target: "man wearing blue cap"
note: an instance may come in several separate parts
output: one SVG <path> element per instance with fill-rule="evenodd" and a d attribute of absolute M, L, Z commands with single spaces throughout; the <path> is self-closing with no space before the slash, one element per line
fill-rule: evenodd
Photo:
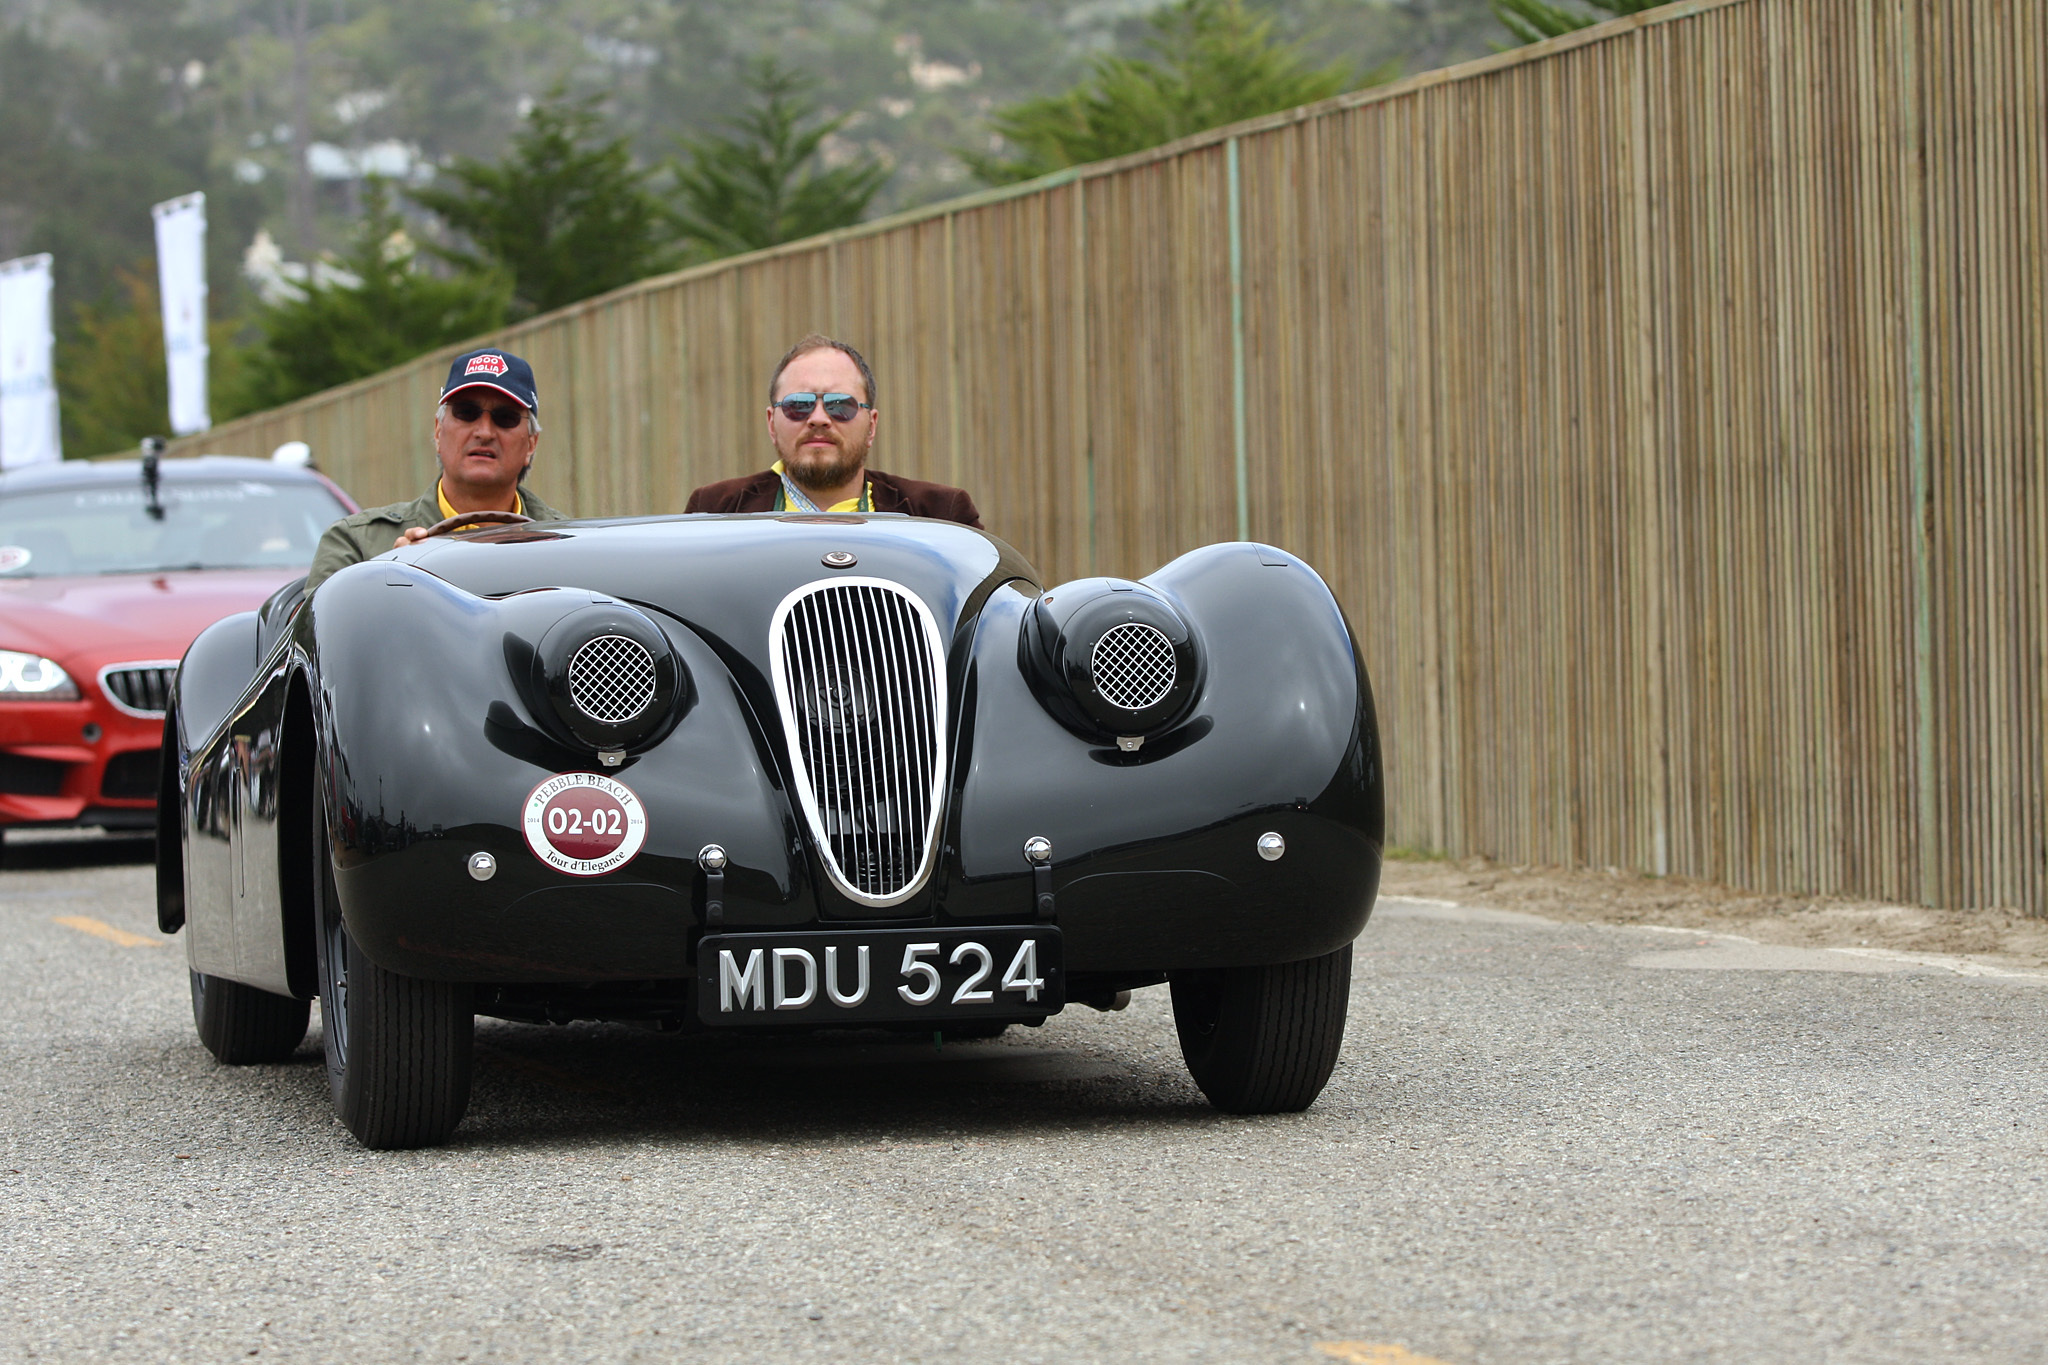
<path fill-rule="evenodd" d="M 534 377 L 528 362 L 496 348 L 482 348 L 454 358 L 432 426 L 441 475 L 434 488 L 415 500 L 362 511 L 333 523 L 319 543 L 307 581 L 308 594 L 339 569 L 425 537 L 481 523 L 561 520 L 563 516 L 522 485 L 540 434 Z"/>

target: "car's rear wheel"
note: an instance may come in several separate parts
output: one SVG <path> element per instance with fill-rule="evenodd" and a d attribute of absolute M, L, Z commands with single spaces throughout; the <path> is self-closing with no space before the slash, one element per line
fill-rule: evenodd
<path fill-rule="evenodd" d="M 242 983 L 189 970 L 194 1021 L 202 1043 L 222 1064 L 243 1065 L 281 1062 L 290 1058 L 308 1031 L 310 1002 L 272 993 Z"/>
<path fill-rule="evenodd" d="M 424 980 L 388 971 L 370 960 L 354 942 L 342 917 L 322 818 L 315 816 L 314 885 L 316 889 L 317 945 L 324 1048 L 334 1105 L 345 1126 L 366 1146 L 375 1149 L 417 1148 L 445 1142 L 466 1111 L 471 1085 L 474 1016 L 470 987 L 461 984 Z"/>
<path fill-rule="evenodd" d="M 1308 1108 L 1328 1082 L 1341 1048 L 1350 987 L 1352 948 L 1349 944 L 1336 952 L 1298 962 L 1277 965 L 1176 972 L 1171 975 L 1172 1004 L 1183 1057 L 1197 1085 L 1219 1110 L 1247 1114 L 1289 1112 Z"/>

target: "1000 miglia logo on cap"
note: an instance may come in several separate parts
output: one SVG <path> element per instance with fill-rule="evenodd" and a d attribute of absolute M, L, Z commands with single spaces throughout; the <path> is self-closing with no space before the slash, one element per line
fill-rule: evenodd
<path fill-rule="evenodd" d="M 646 836 L 645 810 L 636 794 L 622 783 L 597 774 L 578 772 L 557 775 L 538 784 L 525 803 L 523 825 L 526 842 L 537 857 L 559 871 L 578 876 L 597 876 L 624 866 L 638 854 Z"/>
<path fill-rule="evenodd" d="M 472 358 L 468 361 L 464 372 L 465 376 L 485 373 L 494 376 L 502 376 L 508 369 L 507 361 L 501 356 L 494 354 L 483 354 Z"/>

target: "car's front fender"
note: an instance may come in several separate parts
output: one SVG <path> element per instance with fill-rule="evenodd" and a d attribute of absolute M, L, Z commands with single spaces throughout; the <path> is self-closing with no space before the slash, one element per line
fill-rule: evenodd
<path fill-rule="evenodd" d="M 1376 891 L 1383 835 L 1383 794 L 1377 730 L 1369 688 L 1341 610 L 1321 579 L 1301 560 L 1265 546 L 1233 543 L 1197 549 L 1143 581 L 1172 601 L 1198 633 L 1206 667 L 1201 693 L 1180 725 L 1131 752 L 1076 736 L 1037 702 L 1019 666 L 1018 633 L 1032 604 L 1031 585 L 1019 583 L 992 598 L 980 621 L 971 684 L 971 728 L 964 726 L 960 751 L 972 759 L 957 773 L 948 913 L 963 918 L 1028 913 L 1033 875 L 1022 848 L 1033 835 L 1051 840 L 1057 912 L 1073 971 L 1113 971 L 1284 962 L 1333 951 L 1362 930 Z M 1281 834 L 1287 851 L 1276 861 L 1260 856 L 1257 840 L 1265 833 Z"/>
<path fill-rule="evenodd" d="M 572 588 L 482 599 L 405 563 L 372 561 L 340 572 L 319 588 L 300 627 L 315 680 L 323 793 L 336 846 L 337 883 L 345 921 L 362 949 L 390 970 L 443 979 L 546 980 L 687 976 L 689 947 L 704 890 L 697 855 L 708 842 L 725 847 L 725 920 L 748 928 L 806 923 L 816 915 L 801 840 L 761 725 L 717 653 L 688 626 L 650 607 L 642 609 L 664 632 L 693 682 L 690 710 L 662 741 L 611 768 L 548 737 L 512 676 L 504 643 L 508 633 L 532 637 L 552 618 L 592 599 Z M 627 786 L 645 807 L 646 841 L 632 862 L 599 876 L 575 876 L 544 864 L 524 840 L 522 816 L 530 792 L 560 772 L 598 772 Z M 483 852 L 496 862 L 489 881 L 472 876 L 469 860 Z"/>

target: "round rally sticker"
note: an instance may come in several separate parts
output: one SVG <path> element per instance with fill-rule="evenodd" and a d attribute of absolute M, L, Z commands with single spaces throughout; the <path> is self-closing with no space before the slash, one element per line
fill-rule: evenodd
<path fill-rule="evenodd" d="M 613 871 L 631 861 L 641 848 L 647 830 L 644 809 L 637 795 L 618 781 L 596 774 L 579 772 L 556 775 L 537 786 L 526 801 L 523 823 L 526 841 L 536 856 L 555 869 L 576 876 L 594 876 Z"/>

